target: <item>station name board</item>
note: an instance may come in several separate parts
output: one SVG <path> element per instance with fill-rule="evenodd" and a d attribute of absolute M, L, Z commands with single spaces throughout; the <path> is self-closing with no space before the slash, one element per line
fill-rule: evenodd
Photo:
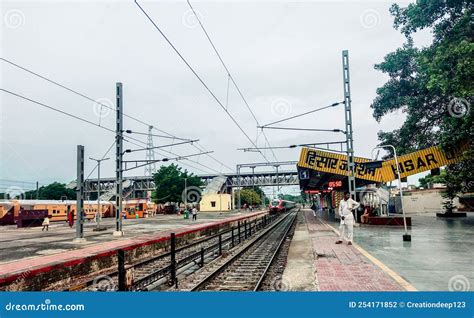
<path fill-rule="evenodd" d="M 454 152 L 445 152 L 439 146 L 435 146 L 398 157 L 399 168 L 401 178 L 444 166 L 461 161 L 463 158 L 463 152 L 468 149 L 468 144 L 464 144 Z M 347 166 L 347 155 L 339 154 L 308 148 L 303 148 L 300 155 L 298 166 L 318 171 L 347 176 L 349 174 Z M 394 158 L 384 161 L 379 166 L 375 165 L 365 164 L 371 162 L 368 158 L 355 157 L 355 177 L 361 179 L 377 182 L 388 182 L 397 179 L 397 168 Z"/>

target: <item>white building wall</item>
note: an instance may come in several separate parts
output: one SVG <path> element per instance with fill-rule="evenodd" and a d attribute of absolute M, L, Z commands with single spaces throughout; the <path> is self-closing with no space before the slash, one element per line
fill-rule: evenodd
<path fill-rule="evenodd" d="M 444 199 L 442 196 L 442 189 L 426 189 L 424 190 L 419 190 L 411 191 L 404 193 L 403 202 L 403 207 L 406 214 L 423 213 L 437 213 L 443 211 L 443 206 L 442 206 Z M 453 205 L 458 206 L 460 201 L 456 198 Z"/>

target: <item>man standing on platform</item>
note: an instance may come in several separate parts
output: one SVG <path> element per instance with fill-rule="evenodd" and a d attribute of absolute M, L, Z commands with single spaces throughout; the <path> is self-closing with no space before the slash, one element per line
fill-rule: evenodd
<path fill-rule="evenodd" d="M 339 205 L 340 223 L 340 236 L 338 241 L 336 241 L 336 244 L 341 244 L 345 238 L 348 242 L 348 245 L 352 245 L 353 233 L 354 217 L 352 213 L 353 210 L 357 209 L 360 205 L 359 203 L 352 199 L 349 192 L 345 192 L 343 200 L 341 200 Z"/>

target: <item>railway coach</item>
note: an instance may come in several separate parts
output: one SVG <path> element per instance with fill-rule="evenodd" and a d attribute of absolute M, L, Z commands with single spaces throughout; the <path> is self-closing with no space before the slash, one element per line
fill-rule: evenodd
<path fill-rule="evenodd" d="M 270 201 L 269 208 L 270 215 L 271 214 L 273 214 L 286 212 L 296 207 L 296 203 L 292 201 L 283 200 L 281 199 L 277 199 L 279 200 L 274 200 Z"/>
<path fill-rule="evenodd" d="M 11 225 L 15 223 L 22 211 L 27 210 L 47 210 L 51 221 L 67 221 L 68 213 L 74 213 L 75 220 L 77 219 L 76 206 L 76 200 L 10 200 L 6 201 L 0 202 L 0 225 Z M 85 219 L 91 220 L 99 213 L 97 201 L 84 201 L 84 215 Z M 115 212 L 116 210 L 114 204 L 108 201 L 101 201 L 101 213 L 103 218 L 111 217 L 115 216 Z"/>

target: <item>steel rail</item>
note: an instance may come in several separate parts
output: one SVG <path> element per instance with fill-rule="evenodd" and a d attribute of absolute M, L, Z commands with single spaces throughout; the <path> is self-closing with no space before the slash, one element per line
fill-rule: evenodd
<path fill-rule="evenodd" d="M 245 233 L 243 228 L 239 239 L 238 233 L 235 233 L 233 243 L 231 231 L 236 231 L 239 227 L 233 227 L 199 239 L 190 243 L 184 245 L 176 249 L 176 254 L 178 258 L 178 253 L 184 253 L 191 249 L 203 244 L 210 243 L 203 248 L 206 253 L 215 251 L 219 249 L 219 241 L 212 243 L 212 240 L 218 239 L 221 235 L 221 247 L 232 245 L 232 247 L 236 246 L 245 241 Z M 133 284 L 133 290 L 140 290 L 144 287 L 153 283 L 169 274 L 171 270 L 171 265 L 167 264 L 158 267 L 146 275 L 141 275 Z M 137 271 L 161 261 L 166 261 L 171 255 L 170 250 L 148 259 L 142 260 L 130 265 Z M 200 257 L 200 250 L 196 251 L 192 251 L 187 255 L 181 256 L 177 261 L 177 269 L 181 268 L 193 262 Z M 82 290 L 87 289 L 96 283 L 97 277 L 66 289 L 65 291 Z M 251 227 L 253 222 L 254 233 L 257 233 L 257 228 L 261 229 L 265 227 L 263 217 L 248 221 L 249 227 Z M 118 278 L 118 271 L 114 271 L 106 274 L 109 278 L 114 279 Z M 265 219 L 268 225 L 274 220 L 271 218 Z M 169 248 L 168 244 L 165 248 Z"/>
<path fill-rule="evenodd" d="M 284 217 L 279 220 L 274 224 L 263 232 L 258 236 L 249 244 L 240 251 L 234 255 L 228 260 L 223 264 L 213 271 L 203 279 L 196 284 L 190 291 L 197 291 L 203 289 L 207 285 L 215 278 L 229 267 L 245 253 L 258 242 L 262 242 L 262 240 L 266 238 L 267 235 L 272 233 L 272 231 L 277 229 L 278 225 L 283 224 L 283 222 L 289 218 L 290 216 L 294 218 L 290 223 L 290 226 L 287 228 L 290 228 L 296 218 L 296 212 L 293 214 L 288 214 Z M 286 236 L 287 231 L 286 229 L 284 238 Z M 268 270 L 266 267 L 266 271 Z"/>
<path fill-rule="evenodd" d="M 265 269 L 256 285 L 254 289 L 254 291 L 256 291 L 260 288 L 263 281 L 268 272 L 268 271 L 274 262 L 278 253 L 279 253 L 282 246 L 288 235 L 288 234 L 296 221 L 297 217 L 296 213 L 295 216 L 291 222 L 291 223 L 285 232 L 273 254 Z"/>

